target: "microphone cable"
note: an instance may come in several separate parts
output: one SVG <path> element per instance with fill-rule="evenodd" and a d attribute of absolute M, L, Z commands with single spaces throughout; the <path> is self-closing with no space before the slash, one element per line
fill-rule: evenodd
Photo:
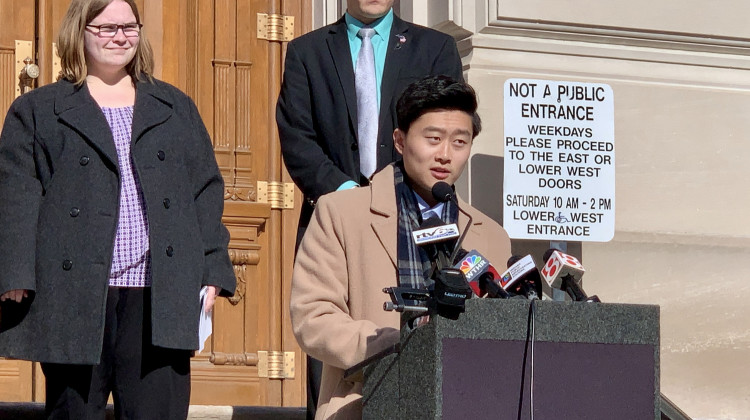
<path fill-rule="evenodd" d="M 536 304 L 536 298 L 530 301 L 527 325 L 527 335 L 525 343 L 523 360 L 521 374 L 521 382 L 517 416 L 518 420 L 522 419 L 525 384 L 526 372 L 527 363 L 530 371 L 529 409 L 530 413 L 530 419 L 534 420 L 534 365 L 535 343 L 535 326 Z M 530 359 L 529 363 L 526 362 Z"/>
<path fill-rule="evenodd" d="M 459 211 L 468 217 L 468 220 L 466 226 L 460 236 L 454 247 L 453 251 L 448 259 L 451 262 L 455 261 L 456 257 L 466 235 L 473 221 L 473 217 L 459 206 L 457 198 L 451 186 L 445 182 L 440 181 L 433 185 L 431 192 L 433 196 L 433 198 L 440 202 L 444 203 L 449 201 L 453 203 Z"/>

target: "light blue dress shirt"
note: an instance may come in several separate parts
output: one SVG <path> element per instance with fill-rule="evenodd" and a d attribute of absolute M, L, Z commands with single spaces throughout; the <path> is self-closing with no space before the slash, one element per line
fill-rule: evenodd
<path fill-rule="evenodd" d="M 414 192 L 419 208 L 423 220 L 427 220 L 431 217 L 435 217 L 442 220 L 443 208 L 445 204 L 444 202 L 438 202 L 435 206 L 431 207 L 428 204 L 420 195 Z"/>
<path fill-rule="evenodd" d="M 374 54 L 378 107 L 380 108 L 382 82 L 389 35 L 391 31 L 393 20 L 393 10 L 391 9 L 386 15 L 373 22 L 370 26 L 377 32 L 371 39 Z M 354 71 L 356 71 L 356 63 L 362 43 L 362 39 L 357 36 L 359 30 L 366 25 L 359 21 L 346 12 L 345 19 L 347 26 L 347 32 Z M 353 188 L 358 186 L 357 182 L 352 180 L 344 182 L 337 190 L 341 190 Z"/>

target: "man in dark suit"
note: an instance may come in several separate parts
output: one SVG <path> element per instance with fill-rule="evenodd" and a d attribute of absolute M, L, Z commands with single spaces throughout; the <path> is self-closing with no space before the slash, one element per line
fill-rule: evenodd
<path fill-rule="evenodd" d="M 360 168 L 361 146 L 358 134 L 359 118 L 364 117 L 378 120 L 376 155 L 372 157 L 376 171 L 397 159 L 398 155 L 393 146 L 393 132 L 395 128 L 395 104 L 400 94 L 407 85 L 425 76 L 443 74 L 463 81 L 461 62 L 454 39 L 448 35 L 404 21 L 393 15 L 392 6 L 394 0 L 348 0 L 346 14 L 335 23 L 307 34 L 290 42 L 287 49 L 283 82 L 277 106 L 277 120 L 283 157 L 290 174 L 305 196 L 300 223 L 298 241 L 307 225 L 315 203 L 320 196 L 336 190 L 366 184 L 371 173 L 363 174 Z M 355 87 L 355 67 L 363 40 L 356 35 L 357 27 L 373 27 L 377 32 L 372 38 L 378 92 L 379 111 L 372 115 L 358 115 L 358 99 Z"/>
<path fill-rule="evenodd" d="M 347 14 L 335 23 L 302 36 L 290 42 L 287 49 L 283 81 L 277 107 L 277 119 L 282 153 L 287 169 L 304 196 L 297 236 L 298 244 L 309 222 L 315 204 L 320 196 L 337 190 L 368 184 L 371 175 L 397 159 L 399 155 L 393 146 L 393 133 L 396 126 L 395 105 L 402 91 L 411 83 L 429 75 L 447 75 L 463 81 L 462 66 L 455 42 L 449 35 L 403 21 L 393 14 L 393 0 L 347 0 Z M 308 369 L 309 380 L 308 399 L 309 414 L 314 413 L 320 380 L 320 363 L 311 359 Z M 375 78 L 362 84 L 362 72 L 369 67 Z M 359 33 L 362 27 L 375 29 L 367 41 Z M 370 61 L 362 59 L 366 51 L 371 51 Z M 372 95 L 375 103 L 368 102 L 367 95 Z M 373 89 L 362 89 L 368 83 Z M 365 112 L 359 112 L 365 102 Z"/>

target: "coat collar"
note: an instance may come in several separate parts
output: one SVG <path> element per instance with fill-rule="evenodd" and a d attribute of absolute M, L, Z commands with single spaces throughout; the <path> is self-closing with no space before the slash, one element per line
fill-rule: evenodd
<path fill-rule="evenodd" d="M 116 167 L 118 162 L 116 149 L 110 128 L 100 108 L 91 96 L 86 83 L 79 86 L 67 81 L 60 81 L 61 89 L 55 98 L 54 113 L 65 123 L 77 131 Z M 165 121 L 172 115 L 173 109 L 172 99 L 163 88 L 155 82 L 140 81 L 136 83 L 136 96 L 132 128 L 131 145 L 138 141 L 147 130 Z"/>
<path fill-rule="evenodd" d="M 172 116 L 173 112 L 173 99 L 164 88 L 162 84 L 143 80 L 136 83 L 136 106 L 134 110 L 132 136 L 132 140 L 133 144 L 142 138 L 143 134 L 151 128 L 164 122 Z"/>
<path fill-rule="evenodd" d="M 372 228 L 378 238 L 381 245 L 389 256 L 393 264 L 397 267 L 397 233 L 398 213 L 395 195 L 393 164 L 387 166 L 373 176 L 370 186 L 371 194 L 370 210 L 374 217 L 371 223 Z M 461 209 L 472 215 L 473 219 L 465 238 L 464 243 L 480 243 L 482 235 L 479 227 L 483 224 L 477 217 L 477 212 L 467 203 L 459 197 L 458 202 Z M 466 229 L 468 218 L 465 214 L 459 211 L 458 220 L 458 227 L 461 232 Z"/>
<path fill-rule="evenodd" d="M 343 15 L 337 22 L 330 26 L 329 31 L 329 35 L 326 40 L 329 50 L 335 66 L 341 88 L 344 94 L 350 123 L 354 128 L 353 133 L 358 133 L 357 116 L 357 100 L 356 96 L 354 72 L 347 33 L 347 25 Z"/>

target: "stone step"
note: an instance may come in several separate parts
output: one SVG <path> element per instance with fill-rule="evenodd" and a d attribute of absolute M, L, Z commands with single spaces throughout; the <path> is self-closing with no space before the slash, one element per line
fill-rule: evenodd
<path fill-rule="evenodd" d="M 240 406 L 217 406 L 191 405 L 189 409 L 188 420 L 305 420 L 306 412 L 304 407 L 262 407 Z M 0 420 L 44 420 L 44 403 L 18 403 L 0 402 Z M 107 420 L 114 420 L 113 405 L 108 405 Z"/>

